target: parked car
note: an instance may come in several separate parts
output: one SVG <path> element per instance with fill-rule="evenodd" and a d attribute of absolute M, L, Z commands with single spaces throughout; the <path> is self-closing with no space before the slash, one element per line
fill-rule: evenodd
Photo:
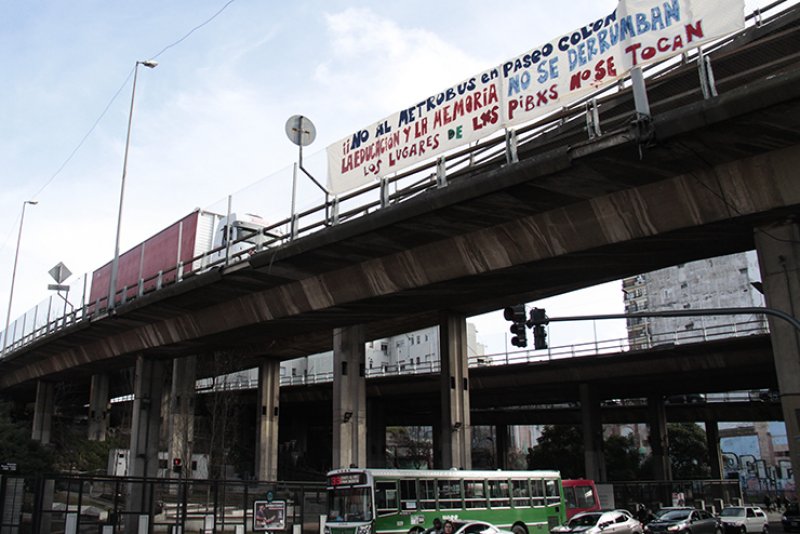
<path fill-rule="evenodd" d="M 586 534 L 643 534 L 643 529 L 641 523 L 636 519 L 626 510 L 612 510 L 606 511 L 585 512 L 577 514 L 565 524 L 551 529 L 551 534 L 571 534 L 575 533 Z"/>
<path fill-rule="evenodd" d="M 783 514 L 781 519 L 784 531 L 789 532 L 796 530 L 800 531 L 800 508 L 797 502 L 794 502 L 787 505 L 787 507 Z"/>
<path fill-rule="evenodd" d="M 723 528 L 719 520 L 708 512 L 704 510 L 700 510 L 687 507 L 660 509 L 655 518 L 644 527 L 645 534 L 675 533 L 680 534 L 723 534 Z"/>
<path fill-rule="evenodd" d="M 510 531 L 501 529 L 493 525 L 483 521 L 453 521 L 454 530 L 452 534 L 514 534 Z"/>
<path fill-rule="evenodd" d="M 720 514 L 720 518 L 727 533 L 734 534 L 755 534 L 768 533 L 769 523 L 767 516 L 760 507 L 750 506 L 731 506 L 723 509 Z"/>

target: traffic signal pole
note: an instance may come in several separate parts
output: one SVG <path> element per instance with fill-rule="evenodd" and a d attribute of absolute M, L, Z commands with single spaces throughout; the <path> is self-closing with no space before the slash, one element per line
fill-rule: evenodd
<path fill-rule="evenodd" d="M 669 310 L 645 312 L 574 316 L 554 317 L 544 317 L 538 320 L 531 319 L 527 322 L 534 326 L 556 322 L 615 319 L 649 318 L 658 317 L 687 317 L 733 315 L 746 315 L 750 314 L 767 315 L 782 319 L 790 323 L 796 329 L 800 332 L 800 321 L 795 317 L 777 309 L 762 307 L 735 307 L 733 308 L 711 308 L 680 310 Z"/>

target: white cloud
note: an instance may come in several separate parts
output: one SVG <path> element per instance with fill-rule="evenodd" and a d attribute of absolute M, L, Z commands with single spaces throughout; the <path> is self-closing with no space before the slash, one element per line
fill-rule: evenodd
<path fill-rule="evenodd" d="M 370 123 L 404 106 L 411 105 L 433 92 L 441 90 L 488 66 L 428 31 L 415 28 L 404 28 L 368 9 L 351 8 L 341 12 L 325 15 L 330 44 L 327 59 L 316 67 L 315 78 L 319 84 L 339 97 L 339 104 L 348 114 L 362 115 L 366 109 Z"/>

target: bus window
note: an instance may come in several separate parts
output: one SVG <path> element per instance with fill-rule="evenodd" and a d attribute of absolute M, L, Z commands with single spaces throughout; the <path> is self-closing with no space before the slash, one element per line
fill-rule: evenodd
<path fill-rule="evenodd" d="M 464 486 L 465 508 L 469 508 L 473 509 L 478 508 L 487 508 L 486 496 L 484 486 L 484 480 L 464 480 Z"/>
<path fill-rule="evenodd" d="M 560 496 L 558 488 L 557 480 L 546 480 L 545 483 L 547 502 L 548 505 L 556 505 L 560 504 Z"/>
<path fill-rule="evenodd" d="M 494 508 L 508 507 L 510 506 L 509 493 L 509 486 L 507 481 L 503 480 L 489 480 L 488 482 L 490 502 L 490 506 Z"/>
<path fill-rule="evenodd" d="M 408 510 L 417 510 L 417 495 L 416 480 L 400 480 L 400 498 L 402 510 L 408 511 Z"/>
<path fill-rule="evenodd" d="M 529 491 L 528 480 L 511 480 L 512 488 L 512 503 L 514 507 L 527 507 L 531 506 L 530 489 Z"/>
<path fill-rule="evenodd" d="M 426 510 L 436 510 L 435 480 L 419 480 L 419 486 L 420 490 L 419 499 L 421 509 Z"/>
<path fill-rule="evenodd" d="M 398 497 L 397 486 L 395 482 L 377 482 L 375 485 L 375 496 L 377 513 L 379 516 L 384 515 L 393 514 L 398 512 Z"/>
<path fill-rule="evenodd" d="M 530 482 L 531 489 L 532 503 L 534 507 L 541 507 L 545 506 L 545 495 L 543 485 L 543 481 L 536 479 L 531 479 Z"/>
<path fill-rule="evenodd" d="M 460 483 L 458 480 L 438 480 L 438 492 L 439 510 L 453 510 L 462 508 L 462 501 Z"/>

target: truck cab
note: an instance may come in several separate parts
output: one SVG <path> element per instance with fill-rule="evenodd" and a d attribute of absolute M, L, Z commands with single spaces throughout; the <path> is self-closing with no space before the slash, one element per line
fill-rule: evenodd
<path fill-rule="evenodd" d="M 278 236 L 266 235 L 263 231 L 268 225 L 266 220 L 257 215 L 231 213 L 229 217 L 225 215 L 218 220 L 211 245 L 211 249 L 216 251 L 211 255 L 210 261 L 211 265 L 218 265 L 224 262 L 227 257 L 232 262 L 243 259 L 246 254 L 252 254 L 261 250 L 269 239 Z"/>

